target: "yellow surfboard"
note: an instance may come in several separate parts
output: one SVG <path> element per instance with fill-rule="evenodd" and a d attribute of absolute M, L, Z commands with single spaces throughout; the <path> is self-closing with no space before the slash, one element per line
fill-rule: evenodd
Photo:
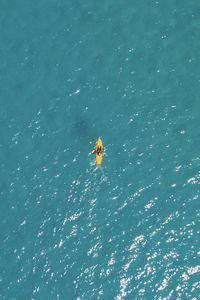
<path fill-rule="evenodd" d="M 96 144 L 96 163 L 97 165 L 101 165 L 103 156 L 103 144 L 101 138 L 99 137 Z"/>

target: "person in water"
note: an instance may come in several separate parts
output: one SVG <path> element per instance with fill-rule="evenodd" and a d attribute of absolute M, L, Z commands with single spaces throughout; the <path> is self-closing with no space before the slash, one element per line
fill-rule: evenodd
<path fill-rule="evenodd" d="M 96 151 L 96 149 L 91 153 L 96 154 L 100 156 L 102 153 L 103 152 L 101 146 L 100 146 L 96 148 L 98 149 Z"/>

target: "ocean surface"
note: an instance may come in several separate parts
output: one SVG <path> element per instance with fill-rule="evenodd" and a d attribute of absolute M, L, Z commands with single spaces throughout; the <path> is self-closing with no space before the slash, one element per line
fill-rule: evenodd
<path fill-rule="evenodd" d="M 0 300 L 108 300 L 137 300 L 200 299 L 200 95 L 200 2 L 196 0 L 141 1 L 87 0 L 65 0 L 15 1 L 1 0 L 0 5 Z M 95 166 L 95 156 L 91 154 L 100 135 L 105 149 L 102 167 Z"/>

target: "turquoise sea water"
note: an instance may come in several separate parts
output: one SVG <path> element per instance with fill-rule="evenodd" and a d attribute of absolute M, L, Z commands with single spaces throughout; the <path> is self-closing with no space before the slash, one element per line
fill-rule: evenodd
<path fill-rule="evenodd" d="M 145 1 L 137 0 L 119 1 L 109 0 L 97 1 L 91 0 L 9 1 L 1 0 L 0 5 L 0 232 L 0 299 L 35 300 L 53 299 L 57 300 L 120 299 L 136 300 L 200 299 L 200 206 L 199 202 L 200 182 L 200 135 L 199 131 L 200 117 L 200 2 L 192 0 Z M 98 135 L 102 137 L 105 149 L 102 167 L 96 168 L 93 151 Z"/>

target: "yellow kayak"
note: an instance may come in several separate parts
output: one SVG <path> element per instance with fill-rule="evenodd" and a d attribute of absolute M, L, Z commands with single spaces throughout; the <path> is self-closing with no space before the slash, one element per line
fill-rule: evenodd
<path fill-rule="evenodd" d="M 96 163 L 97 165 L 101 165 L 103 156 L 103 146 L 101 138 L 99 137 L 96 144 L 95 155 L 96 153 Z"/>

